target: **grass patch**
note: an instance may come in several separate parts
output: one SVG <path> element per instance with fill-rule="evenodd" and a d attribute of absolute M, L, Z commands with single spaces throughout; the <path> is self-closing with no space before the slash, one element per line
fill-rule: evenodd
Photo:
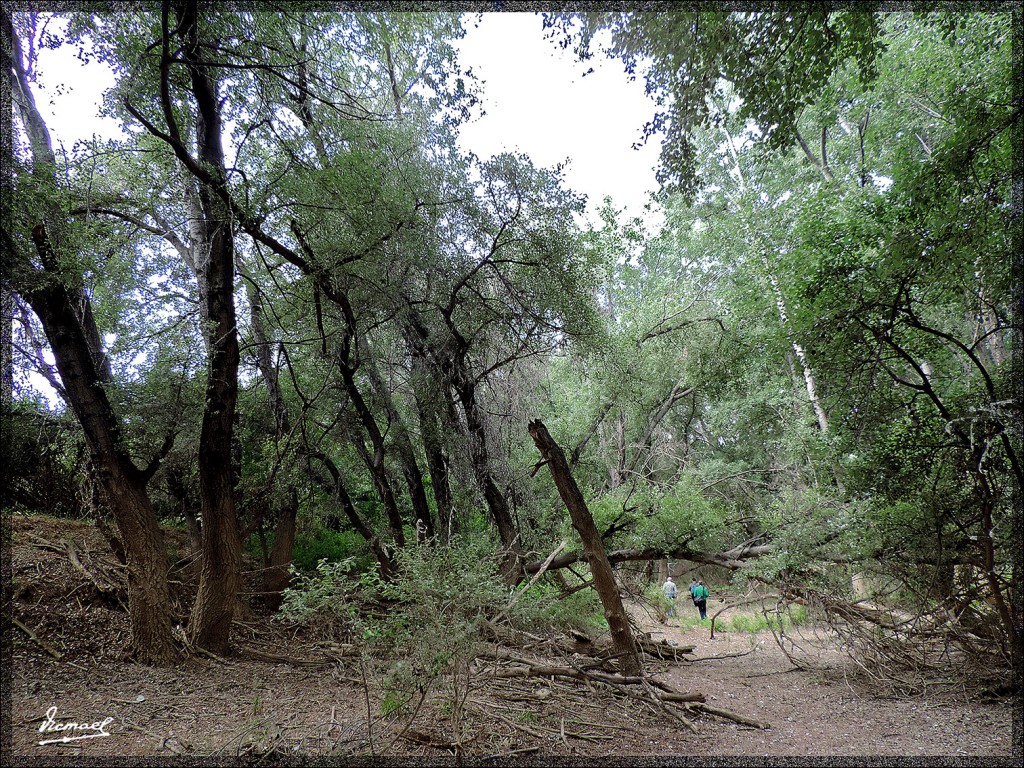
<path fill-rule="evenodd" d="M 791 605 L 789 609 L 781 614 L 775 613 L 742 613 L 716 622 L 716 626 L 720 626 L 725 631 L 742 632 L 754 634 L 770 629 L 776 632 L 788 630 L 793 627 L 805 624 L 807 620 L 806 607 L 799 605 Z"/>

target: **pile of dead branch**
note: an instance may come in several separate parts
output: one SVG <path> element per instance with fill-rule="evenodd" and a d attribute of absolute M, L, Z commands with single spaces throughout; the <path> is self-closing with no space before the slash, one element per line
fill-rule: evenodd
<path fill-rule="evenodd" d="M 257 650 L 251 642 L 244 645 L 243 655 L 270 661 L 332 665 L 334 677 L 364 689 L 358 698 L 366 703 L 358 733 L 350 725 L 329 743 L 304 735 L 302 744 L 290 742 L 299 736 L 280 733 L 275 743 L 238 739 L 235 744 L 246 757 L 271 757 L 296 749 L 314 749 L 351 758 L 395 756 L 426 748 L 428 754 L 493 759 L 559 749 L 559 745 L 571 752 L 574 745 L 614 740 L 617 729 L 627 734 L 657 721 L 698 734 L 700 716 L 721 718 L 754 728 L 770 727 L 744 715 L 708 705 L 702 692 L 678 690 L 664 682 L 659 674 L 673 664 L 692 663 L 693 646 L 674 645 L 637 632 L 638 648 L 645 662 L 643 675 L 623 675 L 617 669 L 615 654 L 609 637 L 593 638 L 583 633 L 535 635 L 499 621 L 480 620 L 479 639 L 466 657 L 454 659 L 444 672 L 410 694 L 397 708 L 388 708 L 389 690 L 380 671 L 395 659 L 373 658 L 374 649 L 355 643 L 318 642 L 321 657 L 304 659 Z"/>
<path fill-rule="evenodd" d="M 998 622 L 981 620 L 976 614 L 954 613 L 945 602 L 927 610 L 912 612 L 865 601 L 849 601 L 822 594 L 809 597 L 852 663 L 855 676 L 877 693 L 896 696 L 920 695 L 944 686 L 973 690 L 985 695 L 1004 695 L 1012 691 L 1011 661 L 1008 649 L 998 634 Z"/>

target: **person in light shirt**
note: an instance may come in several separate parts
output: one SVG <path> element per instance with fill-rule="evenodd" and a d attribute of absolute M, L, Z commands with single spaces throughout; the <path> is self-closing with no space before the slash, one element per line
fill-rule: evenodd
<path fill-rule="evenodd" d="M 675 615 L 675 608 L 678 591 L 677 585 L 673 581 L 670 575 L 663 586 L 665 597 L 671 602 L 667 611 L 667 615 L 671 617 Z"/>

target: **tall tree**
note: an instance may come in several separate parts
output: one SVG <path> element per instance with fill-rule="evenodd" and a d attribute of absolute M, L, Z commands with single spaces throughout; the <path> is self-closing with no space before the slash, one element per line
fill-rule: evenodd
<path fill-rule="evenodd" d="M 126 553 L 132 653 L 142 661 L 161 664 L 172 662 L 176 656 L 171 636 L 167 556 L 162 533 L 146 485 L 163 458 L 158 454 L 142 469 L 132 459 L 118 415 L 107 394 L 112 376 L 83 276 L 74 263 L 79 251 L 90 246 L 81 238 L 58 196 L 61 174 L 46 125 L 34 102 L 20 41 L 7 7 L 0 16 L 3 26 L 3 64 L 20 125 L 29 142 L 25 154 L 9 157 L 16 172 L 10 226 L 4 225 L 4 285 L 24 297 L 41 322 L 60 374 L 63 390 L 83 430 L 102 493 L 115 518 Z"/>

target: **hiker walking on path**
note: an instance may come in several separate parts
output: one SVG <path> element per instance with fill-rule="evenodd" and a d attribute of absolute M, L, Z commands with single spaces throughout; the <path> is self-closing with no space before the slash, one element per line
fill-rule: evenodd
<path fill-rule="evenodd" d="M 706 619 L 706 603 L 709 592 L 703 581 L 697 581 L 695 585 L 691 588 L 691 593 L 694 604 L 699 610 L 701 620 Z"/>
<path fill-rule="evenodd" d="M 671 576 L 669 576 L 663 586 L 665 596 L 670 602 L 667 612 L 667 616 L 675 616 L 675 608 L 678 591 L 677 585 L 672 580 Z"/>

